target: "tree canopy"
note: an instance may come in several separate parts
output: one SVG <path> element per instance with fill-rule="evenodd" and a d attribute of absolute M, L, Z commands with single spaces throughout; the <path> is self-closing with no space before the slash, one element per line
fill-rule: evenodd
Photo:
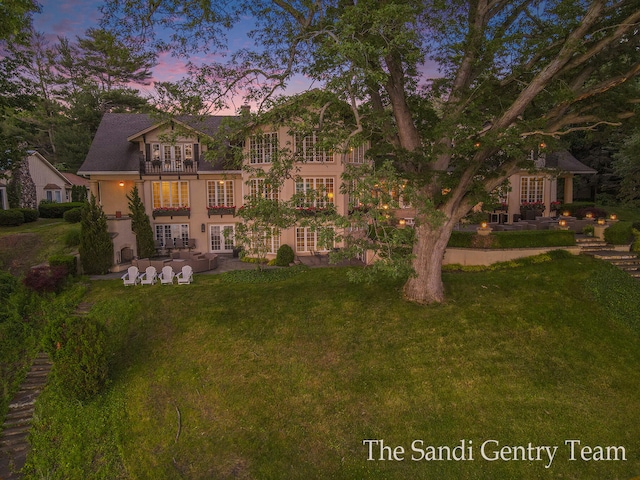
<path fill-rule="evenodd" d="M 297 116 L 340 148 L 359 142 L 371 142 L 370 156 L 376 168 L 386 165 L 405 183 L 405 195 L 418 210 L 411 259 L 412 274 L 403 288 L 406 298 L 420 303 L 439 302 L 445 297 L 440 273 L 443 253 L 454 225 L 479 201 L 484 199 L 511 174 L 526 166 L 529 151 L 555 147 L 571 132 L 619 125 L 637 111 L 637 77 L 640 70 L 639 40 L 640 6 L 636 0 L 490 0 L 298 1 L 276 0 L 201 2 L 115 0 L 106 7 L 104 25 L 117 34 L 183 55 L 208 49 L 224 53 L 222 32 L 249 14 L 256 24 L 249 35 L 255 46 L 231 53 L 227 61 L 192 67 L 192 84 L 213 103 L 235 92 L 258 104 L 261 112 L 283 104 L 277 96 L 297 75 L 304 75 L 323 89 L 325 102 Z M 172 29 L 170 37 L 159 39 L 150 35 L 158 25 Z M 348 115 L 324 115 L 339 103 L 348 106 Z M 429 65 L 437 64 L 440 73 L 429 76 Z"/>

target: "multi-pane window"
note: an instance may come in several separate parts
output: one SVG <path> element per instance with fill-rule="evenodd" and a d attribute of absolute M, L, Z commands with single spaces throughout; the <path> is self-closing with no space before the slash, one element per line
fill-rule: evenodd
<path fill-rule="evenodd" d="M 233 180 L 216 180 L 207 182 L 208 202 L 208 206 L 223 206 L 230 207 L 235 205 L 234 200 L 234 184 Z"/>
<path fill-rule="evenodd" d="M 309 227 L 296 227 L 296 251 L 301 252 L 327 251 L 327 247 L 324 245 L 320 246 L 318 240 L 318 232 L 313 230 Z"/>
<path fill-rule="evenodd" d="M 250 250 L 255 252 L 260 251 L 265 251 L 268 253 L 276 254 L 280 246 L 280 230 L 274 227 L 267 231 L 253 232 L 251 234 L 251 243 Z"/>
<path fill-rule="evenodd" d="M 521 177 L 520 200 L 520 204 L 543 202 L 544 194 L 544 177 Z"/>
<path fill-rule="evenodd" d="M 181 239 L 187 244 L 189 237 L 189 224 L 155 224 L 155 239 L 159 241 L 162 246 L 172 248 L 175 246 L 174 241 L 177 239 Z"/>
<path fill-rule="evenodd" d="M 273 188 L 269 185 L 265 185 L 264 179 L 252 179 L 248 181 L 249 189 L 249 195 L 253 198 L 264 198 L 270 200 L 279 200 L 279 193 L 277 189 Z"/>
<path fill-rule="evenodd" d="M 177 170 L 182 170 L 184 165 L 184 161 L 193 161 L 193 144 L 163 144 L 155 143 L 151 145 L 151 160 L 156 161 L 163 160 L 164 169 Z"/>
<path fill-rule="evenodd" d="M 229 252 L 233 250 L 234 246 L 234 225 L 210 225 L 210 248 L 212 252 Z"/>
<path fill-rule="evenodd" d="M 152 183 L 153 208 L 172 207 L 189 207 L 189 185 L 188 181 L 160 181 Z"/>
<path fill-rule="evenodd" d="M 318 138 L 315 132 L 310 135 L 304 136 L 297 134 L 294 137 L 296 155 L 301 158 L 303 162 L 333 162 L 333 152 L 322 149 L 318 146 Z"/>
<path fill-rule="evenodd" d="M 363 144 L 356 147 L 352 147 L 345 155 L 345 163 L 361 164 L 365 163 L 365 153 L 367 149 L 367 146 Z"/>
<path fill-rule="evenodd" d="M 271 163 L 272 158 L 276 151 L 278 146 L 278 140 L 276 131 L 271 133 L 267 133 L 257 134 L 250 137 L 249 145 L 250 163 L 254 164 Z"/>
<path fill-rule="evenodd" d="M 325 208 L 330 204 L 334 204 L 334 179 L 330 177 L 325 178 L 321 177 L 304 178 L 296 182 L 296 193 L 299 197 L 296 203 L 296 207 L 303 208 L 313 207 L 318 208 Z"/>

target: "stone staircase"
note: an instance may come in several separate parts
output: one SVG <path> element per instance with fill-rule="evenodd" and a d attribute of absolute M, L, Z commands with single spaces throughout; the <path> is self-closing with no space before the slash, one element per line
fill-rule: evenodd
<path fill-rule="evenodd" d="M 52 366 L 51 362 L 46 354 L 42 353 L 35 358 L 31 368 L 22 384 L 20 389 L 11 402 L 0 435 L 0 480 L 13 480 L 21 478 L 19 471 L 25 464 L 29 446 L 27 439 L 34 411 L 35 401 L 45 385 Z"/>
<path fill-rule="evenodd" d="M 576 243 L 580 248 L 582 253 L 608 262 L 616 266 L 626 272 L 633 277 L 640 280 L 640 257 L 635 252 L 614 250 L 612 247 L 602 240 L 591 237 L 578 237 L 576 234 Z"/>

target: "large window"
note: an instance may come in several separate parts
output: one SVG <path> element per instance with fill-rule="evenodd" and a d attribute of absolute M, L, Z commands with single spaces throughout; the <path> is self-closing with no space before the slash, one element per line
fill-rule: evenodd
<path fill-rule="evenodd" d="M 250 137 L 250 163 L 254 164 L 271 163 L 273 155 L 274 155 L 278 147 L 278 142 L 277 133 L 274 132 L 270 133 L 265 133 L 254 135 Z"/>
<path fill-rule="evenodd" d="M 45 189 L 46 200 L 50 202 L 61 203 L 62 201 L 62 197 L 61 190 L 59 189 L 47 189 L 46 191 Z"/>
<path fill-rule="evenodd" d="M 334 179 L 330 177 L 326 178 L 311 177 L 309 178 L 304 178 L 296 182 L 296 193 L 298 197 L 296 206 L 300 208 L 307 208 L 311 207 L 320 208 L 325 208 L 330 204 L 334 204 Z"/>
<path fill-rule="evenodd" d="M 520 204 L 534 203 L 538 202 L 542 203 L 544 198 L 544 177 L 521 177 L 520 200 Z"/>
<path fill-rule="evenodd" d="M 188 242 L 189 236 L 189 224 L 155 224 L 155 239 L 158 240 L 163 247 L 172 248 L 174 247 L 174 241 L 177 239 L 182 239 L 185 244 Z"/>
<path fill-rule="evenodd" d="M 194 148 L 192 143 L 184 144 L 165 144 L 153 143 L 151 146 L 151 161 L 162 161 L 164 170 L 173 170 L 178 171 L 183 170 L 184 164 L 185 161 L 192 162 Z"/>
<path fill-rule="evenodd" d="M 223 206 L 230 207 L 235 206 L 234 199 L 234 184 L 233 180 L 216 180 L 216 181 L 207 181 L 208 201 L 208 206 Z"/>
<path fill-rule="evenodd" d="M 365 162 L 365 153 L 367 149 L 367 145 L 364 144 L 356 147 L 353 147 L 346 153 L 345 158 L 345 163 L 364 164 Z"/>
<path fill-rule="evenodd" d="M 270 186 L 265 184 L 265 179 L 252 179 L 248 181 L 249 187 L 249 195 L 253 198 L 264 198 L 270 200 L 279 200 L 279 192 L 275 189 Z"/>
<path fill-rule="evenodd" d="M 234 245 L 234 225 L 210 225 L 210 250 L 213 252 L 232 252 Z"/>
<path fill-rule="evenodd" d="M 296 227 L 296 251 L 300 252 L 304 252 L 327 251 L 327 245 L 320 246 L 318 239 L 318 232 L 313 230 L 309 227 Z"/>
<path fill-rule="evenodd" d="M 189 185 L 188 181 L 160 181 L 152 183 L 153 208 L 172 207 L 189 207 Z"/>
<path fill-rule="evenodd" d="M 315 132 L 310 135 L 304 136 L 297 134 L 294 136 L 295 150 L 296 155 L 301 158 L 302 161 L 309 162 L 333 162 L 333 152 L 322 149 L 318 146 L 318 138 Z"/>

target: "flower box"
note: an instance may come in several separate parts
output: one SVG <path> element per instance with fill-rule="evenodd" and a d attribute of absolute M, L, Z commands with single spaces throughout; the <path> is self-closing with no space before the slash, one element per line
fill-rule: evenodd
<path fill-rule="evenodd" d="M 168 216 L 172 218 L 175 216 L 185 216 L 190 217 L 190 208 L 186 207 L 166 207 L 162 208 L 154 209 L 152 214 L 154 219 L 161 216 Z"/>
<path fill-rule="evenodd" d="M 207 209 L 209 218 L 212 215 L 235 215 L 235 206 L 208 206 Z"/>

